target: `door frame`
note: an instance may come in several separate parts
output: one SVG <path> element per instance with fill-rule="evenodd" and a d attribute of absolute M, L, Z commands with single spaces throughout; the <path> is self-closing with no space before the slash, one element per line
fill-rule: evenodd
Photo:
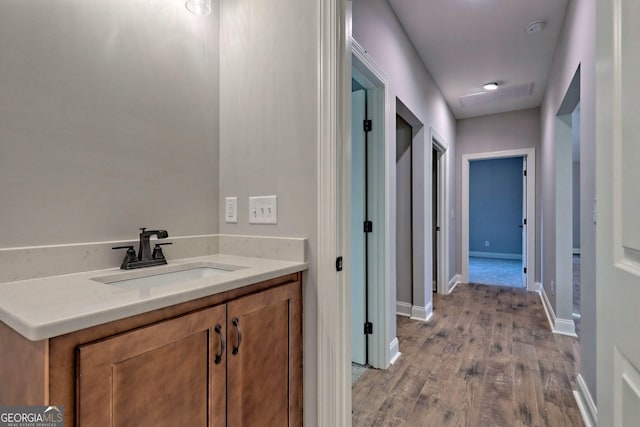
<path fill-rule="evenodd" d="M 535 277 L 536 265 L 535 261 L 536 239 L 536 223 L 535 212 L 536 194 L 535 190 L 536 180 L 536 173 L 535 148 L 529 148 L 525 149 L 520 149 L 490 152 L 468 154 L 462 155 L 462 193 L 461 197 L 462 205 L 462 234 L 461 238 L 462 242 L 461 250 L 462 266 L 462 283 L 468 283 L 469 277 L 469 171 L 470 161 L 475 160 L 484 160 L 517 157 L 527 157 L 527 211 L 526 215 L 527 223 L 526 229 L 527 237 L 527 283 L 526 287 L 528 291 L 537 291 L 535 283 Z"/>
<path fill-rule="evenodd" d="M 438 167 L 438 185 L 437 192 L 438 216 L 440 219 L 440 233 L 437 242 L 437 293 L 442 294 L 448 294 L 451 290 L 449 284 L 449 271 L 450 267 L 449 254 L 449 236 L 450 218 L 448 214 L 450 207 L 450 201 L 446 190 L 450 188 L 449 179 L 449 147 L 447 142 L 430 126 L 430 139 L 432 143 L 432 148 L 439 152 Z"/>
<path fill-rule="evenodd" d="M 305 325 L 305 348 L 309 348 L 316 353 L 306 365 L 313 374 L 305 376 L 304 390 L 308 399 L 316 398 L 314 404 L 305 405 L 305 419 L 309 424 L 323 426 L 351 426 L 350 284 L 348 272 L 338 271 L 336 265 L 338 257 L 349 253 L 350 247 L 347 226 L 350 220 L 348 206 L 350 195 L 341 184 L 346 178 L 343 169 L 345 165 L 344 151 L 349 149 L 350 131 L 351 39 L 351 16 L 350 3 L 346 0 L 325 0 L 318 4 L 318 24 L 317 73 L 316 96 L 318 100 L 316 139 L 317 161 L 316 166 L 317 188 L 317 232 L 311 241 L 315 240 L 316 253 L 311 255 L 310 269 L 306 276 L 311 276 L 303 292 L 315 293 L 318 302 L 305 310 L 315 314 L 315 332 L 312 325 Z"/>
<path fill-rule="evenodd" d="M 389 316 L 395 316 L 395 298 L 390 298 L 395 289 L 395 277 L 391 280 L 390 275 L 393 270 L 390 255 L 395 253 L 390 246 L 391 238 L 396 229 L 389 224 L 393 217 L 389 197 L 391 185 L 388 160 L 389 156 L 388 132 L 391 127 L 388 121 L 389 102 L 388 89 L 389 80 L 384 72 L 356 40 L 351 39 L 352 66 L 352 77 L 367 90 L 367 107 L 369 119 L 373 122 L 372 130 L 368 136 L 368 178 L 369 218 L 373 223 L 373 232 L 369 234 L 368 255 L 368 318 L 373 325 L 373 333 L 369 335 L 368 346 L 369 365 L 376 368 L 385 369 L 399 356 L 398 341 L 396 337 L 391 335 L 395 333 L 395 328 L 391 328 Z M 343 177 L 351 176 L 351 145 L 349 141 L 338 155 L 343 154 Z M 350 216 L 350 207 L 345 204 L 342 209 Z M 344 182 L 339 181 L 338 186 L 344 186 Z M 388 308 L 393 305 L 394 311 Z M 349 200 L 351 195 L 349 187 Z"/>

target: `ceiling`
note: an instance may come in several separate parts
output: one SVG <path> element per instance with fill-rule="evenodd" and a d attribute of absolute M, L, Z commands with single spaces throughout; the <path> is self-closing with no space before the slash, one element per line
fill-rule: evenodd
<path fill-rule="evenodd" d="M 456 118 L 465 118 L 535 107 L 541 105 L 556 44 L 562 25 L 568 0 L 389 0 L 390 4 L 426 66 L 429 70 Z M 499 96 L 493 95 L 468 98 L 478 102 L 466 102 L 463 108 L 459 97 L 485 92 L 482 84 L 494 81 L 500 82 Z M 543 28 L 540 32 L 530 34 L 526 32 L 527 25 L 534 21 L 545 21 Z M 521 88 L 530 83 L 534 83 L 531 95 L 523 94 Z"/>

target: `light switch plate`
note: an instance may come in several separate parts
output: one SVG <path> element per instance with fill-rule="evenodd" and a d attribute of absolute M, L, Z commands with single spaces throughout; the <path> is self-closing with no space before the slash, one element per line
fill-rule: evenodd
<path fill-rule="evenodd" d="M 277 196 L 273 195 L 271 196 L 255 196 L 249 198 L 249 224 L 277 224 Z"/>
<path fill-rule="evenodd" d="M 225 197 L 225 223 L 237 223 L 237 197 Z"/>

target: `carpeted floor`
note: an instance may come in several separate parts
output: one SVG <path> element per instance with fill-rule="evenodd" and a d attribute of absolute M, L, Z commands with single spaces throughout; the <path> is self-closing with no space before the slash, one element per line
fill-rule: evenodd
<path fill-rule="evenodd" d="M 581 264 L 580 255 L 573 255 L 573 313 L 578 314 L 580 313 L 580 266 Z"/>
<path fill-rule="evenodd" d="M 522 260 L 513 260 L 473 257 L 469 257 L 469 282 L 472 283 L 514 287 L 521 288 L 525 287 L 522 280 Z"/>
<path fill-rule="evenodd" d="M 352 362 L 352 386 L 356 383 L 369 368 L 365 366 L 355 363 Z"/>
<path fill-rule="evenodd" d="M 573 315 L 576 331 L 576 333 L 580 336 L 581 319 L 580 314 L 580 293 L 581 289 L 580 276 L 580 272 L 581 262 L 580 255 L 573 255 Z"/>

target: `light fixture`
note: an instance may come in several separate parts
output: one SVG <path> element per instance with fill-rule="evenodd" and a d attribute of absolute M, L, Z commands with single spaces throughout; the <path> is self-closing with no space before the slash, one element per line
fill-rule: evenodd
<path fill-rule="evenodd" d="M 490 82 L 483 85 L 483 88 L 488 91 L 493 91 L 498 89 L 499 83 L 497 82 Z"/>
<path fill-rule="evenodd" d="M 196 15 L 209 15 L 211 12 L 211 0 L 189 0 L 185 3 L 185 7 L 192 13 Z"/>

